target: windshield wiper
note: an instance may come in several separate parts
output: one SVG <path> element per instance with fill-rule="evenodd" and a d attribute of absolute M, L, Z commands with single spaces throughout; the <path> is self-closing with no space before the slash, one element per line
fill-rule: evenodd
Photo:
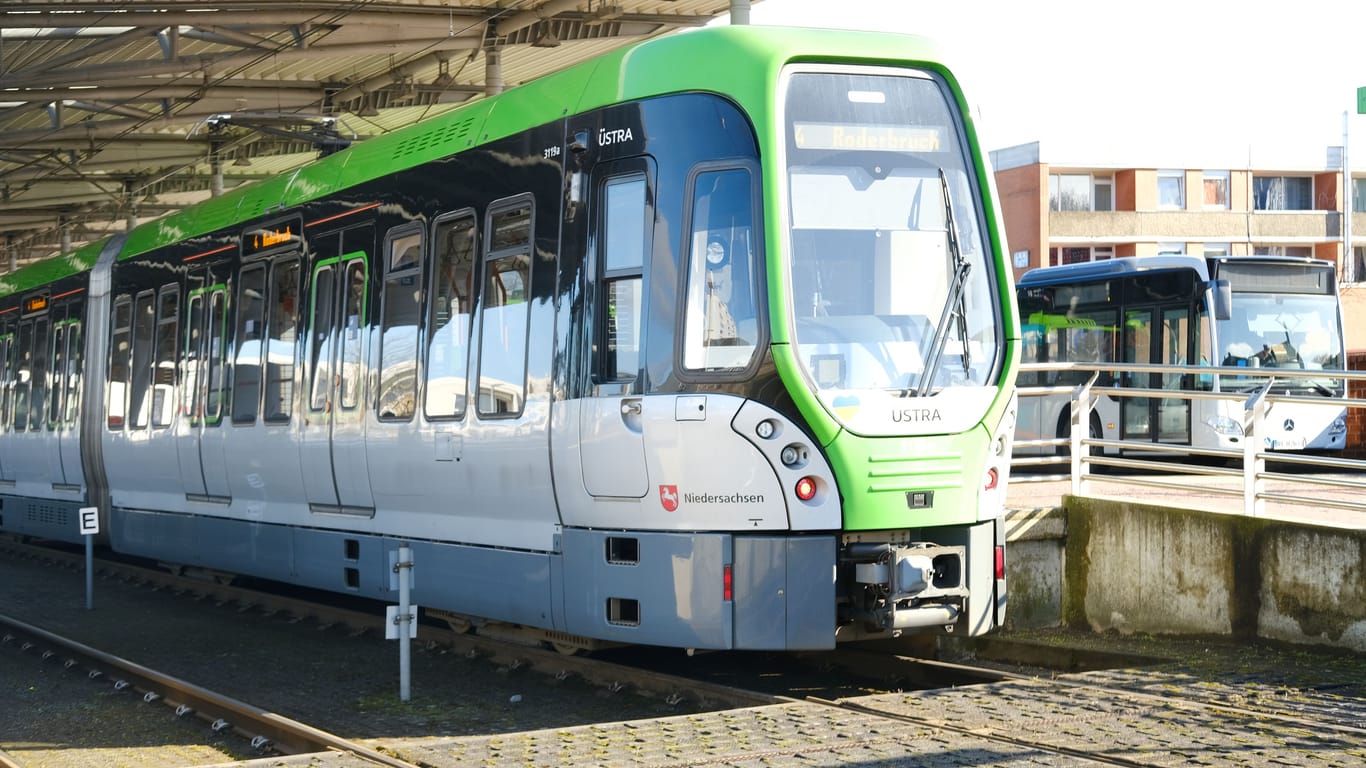
<path fill-rule="evenodd" d="M 957 327 L 961 345 L 961 358 L 965 375 L 970 374 L 970 364 L 966 310 L 964 298 L 967 277 L 973 265 L 964 259 L 958 241 L 949 184 L 945 172 L 941 166 L 939 172 L 944 204 L 948 243 L 953 264 L 953 276 L 934 336 L 931 353 L 916 392 L 917 397 L 925 397 L 938 371 L 949 334 L 947 328 L 950 318 L 956 315 Z"/>

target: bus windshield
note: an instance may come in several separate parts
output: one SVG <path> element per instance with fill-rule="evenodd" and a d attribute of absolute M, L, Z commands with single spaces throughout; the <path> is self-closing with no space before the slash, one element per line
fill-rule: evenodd
<path fill-rule="evenodd" d="M 787 89 L 787 152 L 792 254 L 790 294 L 796 347 L 801 364 L 818 390 L 889 390 L 904 396 L 927 395 L 944 386 L 988 384 L 999 358 L 998 321 L 991 298 L 994 273 L 983 234 L 984 222 L 955 112 L 944 88 L 930 77 L 883 73 L 803 73 L 792 74 Z"/>
<path fill-rule="evenodd" d="M 1338 302 L 1332 265 L 1269 263 L 1230 260 L 1218 264 L 1216 276 L 1228 280 L 1233 293 L 1231 317 L 1216 324 L 1219 363 L 1226 366 L 1310 370 L 1341 370 L 1345 361 Z M 1327 378 L 1280 378 L 1273 387 L 1273 392 L 1338 396 L 1344 395 L 1345 380 Z M 1264 383 L 1246 376 L 1220 376 L 1220 389 L 1236 391 L 1254 389 Z"/>
<path fill-rule="evenodd" d="M 1221 364 L 1227 366 L 1316 370 L 1342 368 L 1343 343 L 1336 320 L 1338 316 L 1336 297 L 1328 295 L 1251 293 L 1234 293 L 1232 319 L 1217 322 L 1218 339 L 1223 353 Z M 1343 380 L 1325 377 L 1321 379 L 1287 379 L 1279 382 L 1273 391 L 1302 390 L 1327 395 L 1342 395 Z M 1259 385 L 1242 376 L 1222 376 L 1220 388 L 1227 391 L 1254 388 Z"/>

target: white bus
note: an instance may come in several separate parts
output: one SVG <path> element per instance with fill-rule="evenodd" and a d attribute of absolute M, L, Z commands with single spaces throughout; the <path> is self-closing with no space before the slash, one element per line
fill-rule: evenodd
<path fill-rule="evenodd" d="M 1334 264 L 1317 259 L 1265 256 L 1211 257 L 1167 255 L 1125 258 L 1033 269 L 1017 285 L 1023 329 L 1022 362 L 1072 361 L 1245 367 L 1251 369 L 1342 370 L 1346 359 Z M 1118 398 L 1101 395 L 1090 419 L 1090 437 L 1210 448 L 1243 449 L 1243 407 L 1240 401 L 1170 398 Z M 1346 408 L 1335 401 L 1346 397 L 1346 381 L 1327 376 L 1276 379 L 1271 393 L 1323 398 L 1323 405 L 1272 403 L 1263 436 L 1265 450 L 1342 450 L 1346 440 Z M 1096 386 L 1121 386 L 1251 393 L 1265 385 L 1267 378 L 1250 374 L 1101 374 Z M 1021 396 L 1017 440 L 1046 440 L 1070 435 L 1069 396 Z M 1089 372 L 1021 372 L 1020 387 L 1082 384 Z"/>

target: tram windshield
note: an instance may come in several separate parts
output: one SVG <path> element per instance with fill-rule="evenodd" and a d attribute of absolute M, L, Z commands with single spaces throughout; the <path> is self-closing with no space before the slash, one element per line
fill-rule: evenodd
<path fill-rule="evenodd" d="M 787 88 L 787 155 L 792 247 L 791 297 L 796 350 L 817 390 L 888 390 L 907 397 L 928 395 L 945 386 L 988 385 L 999 355 L 997 314 L 992 299 L 993 270 L 983 235 L 984 221 L 954 105 L 944 88 L 931 77 L 879 73 L 793 73 Z"/>

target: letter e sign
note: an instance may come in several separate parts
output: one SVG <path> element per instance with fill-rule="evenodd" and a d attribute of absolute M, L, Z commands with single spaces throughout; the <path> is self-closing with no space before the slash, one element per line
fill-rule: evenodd
<path fill-rule="evenodd" d="M 87 507 L 79 509 L 80 535 L 93 535 L 99 533 L 99 520 L 97 507 Z"/>

